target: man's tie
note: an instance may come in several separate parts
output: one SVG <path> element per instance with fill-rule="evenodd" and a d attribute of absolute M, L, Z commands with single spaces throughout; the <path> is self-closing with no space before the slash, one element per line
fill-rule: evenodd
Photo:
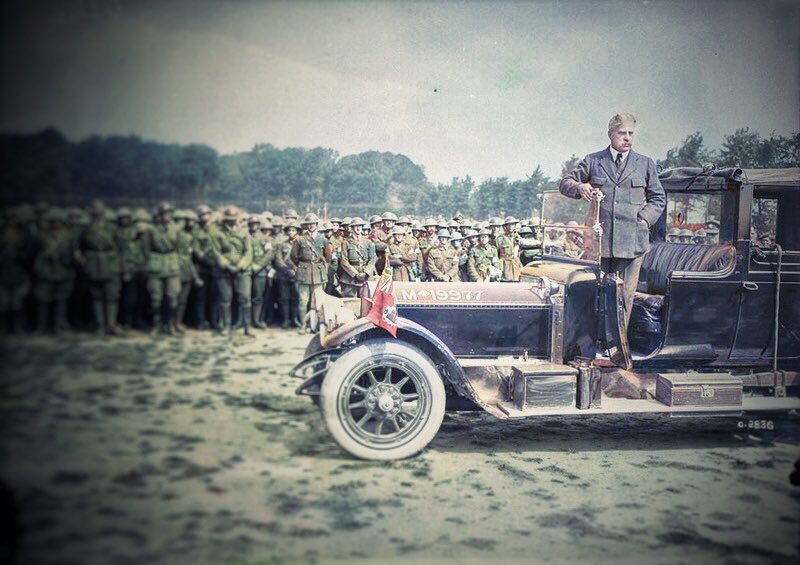
<path fill-rule="evenodd" d="M 622 162 L 622 155 L 621 153 L 617 153 L 614 163 L 615 163 L 615 166 L 618 176 L 619 174 Z"/>

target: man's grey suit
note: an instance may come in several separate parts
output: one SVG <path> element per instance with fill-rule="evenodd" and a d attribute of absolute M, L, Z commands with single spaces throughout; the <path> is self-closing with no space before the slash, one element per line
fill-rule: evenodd
<path fill-rule="evenodd" d="M 576 199 L 581 197 L 578 185 L 589 181 L 594 188 L 601 189 L 605 196 L 600 205 L 600 220 L 603 230 L 601 246 L 601 266 L 606 272 L 617 271 L 623 276 L 627 326 L 643 255 L 649 248 L 649 229 L 657 222 L 663 211 L 666 203 L 665 193 L 660 183 L 656 166 L 653 160 L 631 150 L 618 172 L 613 161 L 608 147 L 601 151 L 587 155 L 578 165 L 574 171 L 562 179 L 559 188 L 562 194 Z"/>

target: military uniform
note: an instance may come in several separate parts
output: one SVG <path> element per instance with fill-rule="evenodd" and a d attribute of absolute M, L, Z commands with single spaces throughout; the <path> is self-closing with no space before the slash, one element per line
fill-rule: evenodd
<path fill-rule="evenodd" d="M 328 246 L 326 252 L 326 259 L 328 263 L 328 267 L 327 282 L 325 290 L 328 294 L 335 296 L 341 295 L 341 290 L 338 277 L 339 266 L 341 254 L 342 245 L 344 238 L 337 230 L 328 240 Z"/>
<path fill-rule="evenodd" d="M 473 246 L 470 250 L 467 266 L 468 273 L 471 281 L 476 282 L 487 282 L 490 280 L 489 267 L 494 267 L 499 269 L 500 264 L 496 248 L 488 244 Z"/>
<path fill-rule="evenodd" d="M 194 247 L 193 251 L 194 259 L 198 269 L 198 275 L 204 285 L 198 287 L 195 296 L 195 318 L 201 330 L 211 326 L 219 330 L 219 294 L 215 284 L 214 272 L 216 268 L 218 251 L 215 246 L 219 229 L 209 222 L 205 224 L 200 223 L 194 231 Z"/>
<path fill-rule="evenodd" d="M 450 246 L 437 245 L 430 248 L 426 261 L 426 268 L 433 281 L 459 281 L 458 261 L 455 250 Z"/>
<path fill-rule="evenodd" d="M 275 263 L 279 302 L 283 319 L 283 327 L 289 327 L 289 325 L 300 326 L 297 312 L 298 304 L 298 297 L 296 281 L 297 277 L 297 266 L 292 257 L 293 239 L 284 238 L 275 248 Z"/>
<path fill-rule="evenodd" d="M 413 268 L 415 268 L 418 257 L 417 254 L 418 250 L 414 247 L 412 242 L 406 239 L 399 243 L 395 243 L 391 235 L 387 250 L 387 260 L 392 269 L 392 279 L 395 281 L 410 281 L 414 280 Z"/>
<path fill-rule="evenodd" d="M 215 284 L 217 288 L 220 307 L 222 327 L 222 333 L 227 333 L 231 329 L 232 315 L 231 311 L 233 295 L 235 289 L 239 310 L 239 319 L 245 327 L 245 334 L 249 334 L 249 328 L 251 316 L 251 300 L 252 286 L 251 271 L 253 254 L 252 249 L 252 243 L 250 235 L 234 228 L 224 227 L 216 233 L 217 265 L 214 271 Z"/>
<path fill-rule="evenodd" d="M 56 333 L 68 330 L 69 326 L 67 320 L 67 301 L 73 290 L 75 274 L 74 263 L 74 241 L 64 226 L 57 229 L 51 229 L 42 234 L 42 247 L 34 262 L 34 274 L 36 279 L 34 294 L 37 300 L 37 331 L 41 332 L 45 330 L 51 303 L 53 306 L 53 328 Z M 50 211 L 49 216 L 55 221 L 62 221 L 61 217 L 57 216 L 57 212 Z"/>
<path fill-rule="evenodd" d="M 4 227 L 0 241 L 0 314 L 3 318 L 3 331 L 9 322 L 12 333 L 21 329 L 21 318 L 24 299 L 29 293 L 31 289 L 31 277 L 24 264 L 25 260 L 22 241 L 23 236 L 19 229 L 10 220 Z"/>
<path fill-rule="evenodd" d="M 274 251 L 270 236 L 261 234 L 252 235 L 253 262 L 251 267 L 252 277 L 252 302 L 253 312 L 252 317 L 254 326 L 262 329 L 266 327 L 262 321 L 262 312 L 265 297 L 268 293 L 270 279 L 269 274 L 273 269 Z"/>
<path fill-rule="evenodd" d="M 145 260 L 142 245 L 141 236 L 144 226 L 138 222 L 123 226 L 117 226 L 114 235 L 120 254 L 121 276 L 121 316 L 123 327 L 133 327 L 141 316 L 140 310 L 144 307 L 140 300 L 145 282 L 144 274 Z"/>
<path fill-rule="evenodd" d="M 175 322 L 176 328 L 182 331 L 184 328 L 183 324 L 190 293 L 193 286 L 199 286 L 203 284 L 199 277 L 197 268 L 194 262 L 193 256 L 196 245 L 194 231 L 187 228 L 179 229 L 177 235 L 177 250 L 180 274 L 180 292 L 178 298 L 178 307 Z"/>
<path fill-rule="evenodd" d="M 351 237 L 345 239 L 342 245 L 342 254 L 340 262 L 340 282 L 342 289 L 342 296 L 347 297 L 354 297 L 362 295 L 366 282 L 375 272 L 376 253 L 374 244 L 362 236 L 357 241 Z"/>
<path fill-rule="evenodd" d="M 501 280 L 504 282 L 516 282 L 520 280 L 521 270 L 521 263 L 519 257 L 519 236 L 514 232 L 511 234 L 500 234 L 495 239 L 495 243 L 503 274 Z"/>
<path fill-rule="evenodd" d="M 153 316 L 153 331 L 156 332 L 162 329 L 162 321 L 168 332 L 174 330 L 174 318 L 177 312 L 179 296 L 181 289 L 181 271 L 178 250 L 178 238 L 179 230 L 171 221 L 167 223 L 160 221 L 142 233 L 142 247 L 145 258 L 145 269 L 147 280 L 146 284 Z M 162 305 L 166 298 L 166 303 L 163 309 L 164 316 L 162 318 Z"/>
<path fill-rule="evenodd" d="M 319 288 L 323 288 L 327 280 L 327 264 L 325 260 L 325 248 L 327 244 L 327 240 L 322 234 L 317 233 L 313 234 L 306 234 L 297 237 L 293 244 L 292 253 L 293 262 L 297 265 L 297 278 L 299 309 L 299 317 L 302 324 L 307 311 L 311 306 L 314 291 Z"/>
<path fill-rule="evenodd" d="M 102 223 L 95 220 L 82 231 L 78 239 L 77 258 L 87 276 L 89 283 L 89 291 L 92 299 L 93 311 L 98 333 L 120 333 L 119 329 L 116 324 L 120 286 L 120 256 L 112 230 Z M 94 209 L 93 215 L 99 213 Z"/>

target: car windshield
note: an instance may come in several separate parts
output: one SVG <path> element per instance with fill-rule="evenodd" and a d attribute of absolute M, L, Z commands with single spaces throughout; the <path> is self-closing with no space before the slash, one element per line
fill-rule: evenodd
<path fill-rule="evenodd" d="M 564 258 L 588 264 L 599 264 L 600 254 L 600 240 L 598 215 L 599 207 L 596 201 L 590 202 L 567 197 L 558 192 L 545 192 L 542 199 L 541 220 L 543 231 L 543 256 L 551 258 Z"/>

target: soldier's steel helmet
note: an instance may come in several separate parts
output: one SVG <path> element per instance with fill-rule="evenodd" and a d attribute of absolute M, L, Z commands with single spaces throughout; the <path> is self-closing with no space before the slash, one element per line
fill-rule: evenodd
<path fill-rule="evenodd" d="M 669 236 L 674 236 L 676 237 L 680 235 L 680 229 L 676 227 L 671 227 L 667 232 L 668 237 Z"/>
<path fill-rule="evenodd" d="M 702 228 L 700 228 L 694 232 L 694 237 L 698 237 L 705 238 L 707 234 L 705 230 Z"/>
<path fill-rule="evenodd" d="M 137 208 L 133 214 L 133 219 L 138 222 L 151 222 L 152 220 L 151 215 L 143 208 Z"/>
<path fill-rule="evenodd" d="M 158 204 L 157 210 L 158 214 L 162 214 L 168 212 L 173 212 L 174 208 L 172 204 L 168 202 L 165 201 Z"/>
<path fill-rule="evenodd" d="M 369 224 L 372 225 L 378 223 L 382 223 L 383 220 L 381 216 L 377 215 L 374 215 L 369 218 Z"/>
<path fill-rule="evenodd" d="M 450 236 L 450 241 L 463 240 L 463 236 L 458 231 L 454 231 Z"/>
<path fill-rule="evenodd" d="M 329 222 L 324 222 L 321 227 L 321 229 L 323 232 L 328 231 L 333 231 L 334 229 L 331 223 Z"/>
<path fill-rule="evenodd" d="M 247 219 L 247 223 L 248 225 L 253 224 L 260 224 L 262 221 L 261 217 L 257 216 L 259 215 L 250 215 Z"/>
<path fill-rule="evenodd" d="M 336 223 L 341 225 L 342 221 L 341 219 L 335 216 L 329 219 L 329 222 L 332 224 Z"/>
<path fill-rule="evenodd" d="M 459 222 L 455 220 L 451 220 L 448 224 L 448 228 L 452 230 L 454 229 L 458 229 L 461 227 L 460 226 Z"/>
<path fill-rule="evenodd" d="M 302 225 L 318 224 L 319 220 L 318 216 L 315 213 L 311 212 L 305 215 L 302 222 Z"/>
<path fill-rule="evenodd" d="M 283 217 L 279 216 L 274 216 L 272 222 L 273 227 L 278 229 L 283 227 L 285 223 L 285 221 Z"/>
<path fill-rule="evenodd" d="M 352 217 L 349 224 L 352 227 L 360 227 L 364 225 L 364 221 L 362 218 L 358 217 Z"/>
<path fill-rule="evenodd" d="M 295 210 L 290 208 L 286 212 L 284 216 L 286 220 L 290 220 L 299 218 L 298 214 Z"/>
<path fill-rule="evenodd" d="M 301 226 L 299 223 L 296 218 L 295 219 L 291 219 L 287 221 L 283 228 L 284 231 L 289 230 L 287 229 L 293 228 L 299 231 L 301 230 Z"/>
<path fill-rule="evenodd" d="M 47 209 L 44 213 L 43 219 L 47 221 L 54 222 L 60 222 L 65 223 L 68 219 L 66 211 L 60 208 L 55 207 Z"/>
<path fill-rule="evenodd" d="M 198 217 L 196 213 L 194 211 L 190 210 L 186 210 L 185 213 L 185 219 L 189 221 L 196 222 L 198 221 Z"/>
<path fill-rule="evenodd" d="M 471 228 L 467 230 L 465 237 L 468 238 L 473 237 L 477 237 L 479 234 L 480 233 L 476 230 Z"/>
<path fill-rule="evenodd" d="M 239 216 L 239 212 L 236 208 L 232 206 L 227 206 L 223 211 L 223 218 L 222 216 L 223 221 L 234 221 L 238 220 Z"/>
<path fill-rule="evenodd" d="M 261 215 L 264 220 L 270 221 L 273 219 L 274 215 L 269 210 L 265 210 Z"/>
<path fill-rule="evenodd" d="M 688 228 L 684 228 L 679 231 L 679 236 L 684 237 L 690 237 L 690 239 L 693 235 L 693 232 L 689 229 Z"/>
<path fill-rule="evenodd" d="M 177 209 L 173 214 L 173 219 L 176 220 L 184 220 L 187 218 L 186 211 L 181 209 Z"/>
<path fill-rule="evenodd" d="M 394 225 L 390 231 L 390 235 L 405 235 L 406 231 L 405 227 L 400 225 Z"/>
<path fill-rule="evenodd" d="M 508 216 L 503 222 L 503 225 L 510 225 L 519 223 L 519 221 L 512 216 Z"/>
<path fill-rule="evenodd" d="M 485 227 L 483 227 L 478 233 L 477 235 L 480 236 L 491 236 L 491 232 Z"/>
<path fill-rule="evenodd" d="M 422 225 L 418 220 L 414 220 L 413 222 L 412 220 L 411 227 L 412 231 L 424 231 L 424 227 Z"/>
<path fill-rule="evenodd" d="M 429 219 L 426 219 L 423 225 L 426 227 L 432 226 L 436 226 L 438 222 L 435 219 L 431 218 L 427 218 Z"/>
<path fill-rule="evenodd" d="M 105 215 L 105 207 L 102 202 L 98 201 L 94 201 L 90 206 L 88 211 L 91 217 L 100 217 Z"/>
<path fill-rule="evenodd" d="M 533 234 L 533 229 L 529 226 L 522 226 L 519 232 L 521 234 L 519 235 Z"/>
<path fill-rule="evenodd" d="M 450 238 L 450 234 L 448 230 L 446 229 L 440 229 L 437 234 L 438 239 L 439 238 Z"/>
<path fill-rule="evenodd" d="M 500 218 L 496 216 L 489 218 L 488 223 L 490 227 L 493 227 L 502 226 L 502 222 L 501 218 Z"/>
<path fill-rule="evenodd" d="M 394 213 L 387 211 L 382 214 L 382 219 L 397 222 L 398 218 Z"/>
<path fill-rule="evenodd" d="M 118 208 L 116 213 L 117 219 L 123 218 L 126 217 L 132 217 L 132 211 L 127 207 L 122 207 Z"/>
<path fill-rule="evenodd" d="M 273 228 L 273 224 L 268 220 L 264 220 L 260 225 L 260 230 L 265 231 L 272 230 Z"/>
<path fill-rule="evenodd" d="M 352 221 L 352 218 L 350 217 L 345 217 L 341 220 L 340 225 L 342 227 L 349 227 Z"/>
<path fill-rule="evenodd" d="M 411 221 L 409 217 L 407 216 L 400 216 L 397 221 L 396 223 L 402 225 L 411 225 Z"/>
<path fill-rule="evenodd" d="M 201 204 L 196 208 L 196 212 L 198 216 L 200 216 L 206 214 L 211 214 L 212 211 L 210 207 L 205 204 Z"/>

